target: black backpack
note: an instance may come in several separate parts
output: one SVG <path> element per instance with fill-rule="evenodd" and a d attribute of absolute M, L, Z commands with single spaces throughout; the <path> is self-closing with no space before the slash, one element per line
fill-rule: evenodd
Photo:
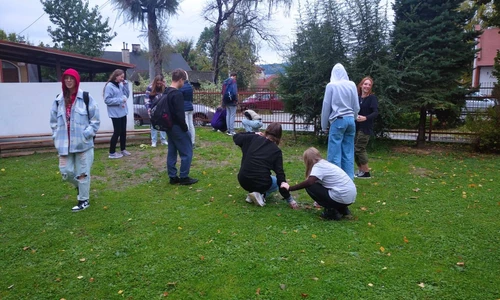
<path fill-rule="evenodd" d="M 170 94 L 172 90 L 167 93 L 168 94 L 163 94 L 158 100 L 153 102 L 152 104 L 150 121 L 153 128 L 160 131 L 165 131 L 170 130 L 173 126 L 172 116 L 170 111 L 170 107 L 168 99 L 168 95 Z"/>

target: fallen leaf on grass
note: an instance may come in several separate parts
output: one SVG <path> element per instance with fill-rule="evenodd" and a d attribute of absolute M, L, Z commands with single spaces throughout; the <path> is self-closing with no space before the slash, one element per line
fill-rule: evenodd
<path fill-rule="evenodd" d="M 122 294 L 123 292 L 123 290 L 119 290 L 118 293 L 118 294 Z"/>
<path fill-rule="evenodd" d="M 463 262 L 457 262 L 456 265 L 462 267 L 466 264 Z"/>
<path fill-rule="evenodd" d="M 368 286 L 373 287 L 373 284 L 372 283 L 368 283 Z"/>
<path fill-rule="evenodd" d="M 280 288 L 283 290 L 287 289 L 286 288 L 286 285 L 284 284 L 280 284 Z"/>
<path fill-rule="evenodd" d="M 316 277 L 313 277 L 312 280 L 317 281 L 320 279 Z"/>
<path fill-rule="evenodd" d="M 385 248 L 381 246 L 380 249 L 380 250 L 382 253 L 385 252 Z"/>
<path fill-rule="evenodd" d="M 168 295 L 168 292 L 165 292 L 161 295 L 164 297 L 168 297 L 169 293 Z"/>
<path fill-rule="evenodd" d="M 423 282 L 416 285 L 420 286 L 418 287 L 424 288 L 425 286 L 425 284 Z"/>
<path fill-rule="evenodd" d="M 256 293 L 258 295 L 260 295 L 260 288 L 257 288 Z"/>
<path fill-rule="evenodd" d="M 78 260 L 81 262 L 85 262 L 86 260 L 86 258 L 82 258 Z"/>
<path fill-rule="evenodd" d="M 316 238 L 318 237 L 314 234 L 312 234 L 312 238 Z"/>
<path fill-rule="evenodd" d="M 414 192 L 418 192 L 421 190 L 418 188 L 413 189 Z"/>
<path fill-rule="evenodd" d="M 468 187 L 471 188 L 475 188 L 478 186 L 475 184 L 469 184 Z"/>
<path fill-rule="evenodd" d="M 406 237 L 405 235 L 403 239 L 405 243 L 408 243 L 409 241 Z"/>
<path fill-rule="evenodd" d="M 80 275 L 81 276 L 76 277 L 79 279 L 82 279 L 84 277 Z"/>
<path fill-rule="evenodd" d="M 96 280 L 94 278 L 90 278 L 89 281 L 90 282 L 94 282 Z"/>
<path fill-rule="evenodd" d="M 30 249 L 30 247 L 28 246 L 24 247 L 23 248 L 24 252 L 25 251 Z"/>
<path fill-rule="evenodd" d="M 306 298 L 308 297 L 308 294 L 303 293 L 302 292 L 301 297 Z"/>
<path fill-rule="evenodd" d="M 368 208 L 363 206 L 361 207 L 360 208 L 361 211 L 366 211 L 367 209 Z"/>
<path fill-rule="evenodd" d="M 182 230 L 182 226 L 181 228 L 179 225 L 178 230 Z"/>

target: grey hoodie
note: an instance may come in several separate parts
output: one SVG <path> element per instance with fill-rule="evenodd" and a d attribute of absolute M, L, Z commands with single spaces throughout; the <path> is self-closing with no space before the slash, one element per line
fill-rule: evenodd
<path fill-rule="evenodd" d="M 359 106 L 357 90 L 355 83 L 349 80 L 349 78 L 345 69 L 342 65 L 338 63 L 333 68 L 331 74 L 330 83 L 327 84 L 325 91 L 323 102 L 321 118 L 321 126 L 323 130 L 327 130 L 332 122 L 334 121 L 339 117 L 353 117 L 356 119 L 360 108 Z"/>

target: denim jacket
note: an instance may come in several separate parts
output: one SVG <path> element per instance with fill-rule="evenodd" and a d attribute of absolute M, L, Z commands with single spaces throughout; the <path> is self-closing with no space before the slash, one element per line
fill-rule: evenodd
<path fill-rule="evenodd" d="M 51 109 L 50 120 L 50 124 L 52 131 L 52 136 L 55 147 L 60 155 L 67 155 L 73 153 L 83 152 L 94 147 L 94 143 L 93 138 L 96 134 L 100 125 L 100 119 L 98 105 L 89 94 L 89 105 L 88 110 L 91 118 L 88 117 L 86 104 L 83 99 L 83 90 L 78 90 L 75 101 L 71 109 L 70 124 L 70 131 L 69 136 L 67 131 L 66 110 L 64 103 L 64 99 L 62 94 L 58 95 L 54 101 Z"/>
<path fill-rule="evenodd" d="M 118 86 L 111 82 L 107 83 L 104 90 L 104 101 L 107 106 L 107 110 L 109 118 L 120 118 L 126 116 L 128 113 L 128 109 L 127 102 L 123 101 L 124 97 L 129 98 L 129 93 L 128 82 L 123 80 L 123 83 L 118 84 Z"/>

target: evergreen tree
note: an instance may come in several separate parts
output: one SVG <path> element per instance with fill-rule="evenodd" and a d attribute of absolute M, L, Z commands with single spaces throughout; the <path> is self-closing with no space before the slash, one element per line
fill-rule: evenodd
<path fill-rule="evenodd" d="M 397 104 L 418 109 L 420 113 L 419 132 L 417 139 L 417 146 L 425 145 L 425 128 L 427 111 L 434 108 L 450 108 L 454 107 L 460 94 L 466 93 L 458 84 L 458 80 L 464 72 L 470 72 L 474 56 L 474 40 L 477 35 L 475 31 L 466 31 L 464 27 L 473 14 L 471 10 L 457 10 L 464 0 L 395 0 L 394 7 L 395 16 L 393 38 L 393 47 L 395 55 L 394 67 L 398 68 L 411 60 L 412 66 L 417 72 L 408 72 L 402 79 L 402 84 L 405 88 L 405 92 L 399 94 Z"/>
<path fill-rule="evenodd" d="M 103 22 L 97 6 L 91 9 L 89 7 L 88 1 L 76 0 L 40 0 L 44 7 L 44 11 L 49 15 L 50 21 L 57 27 L 54 29 L 49 25 L 48 32 L 56 46 L 54 47 L 66 51 L 73 52 L 95 57 L 99 57 L 106 46 L 110 46 L 110 42 L 116 35 L 116 33 L 110 34 L 111 29 L 108 25 L 108 20 Z"/>

